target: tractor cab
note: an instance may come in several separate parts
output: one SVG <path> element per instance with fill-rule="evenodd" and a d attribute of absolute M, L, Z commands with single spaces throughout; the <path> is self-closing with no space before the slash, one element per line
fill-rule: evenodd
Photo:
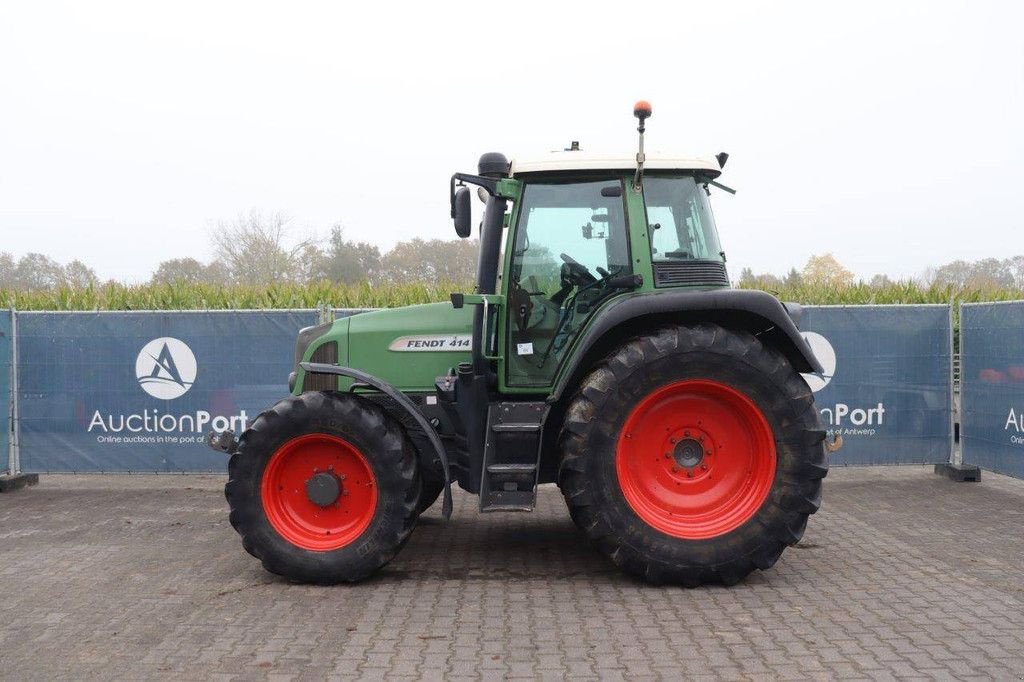
<path fill-rule="evenodd" d="M 716 160 L 648 156 L 645 175 L 639 189 L 633 183 L 635 160 L 570 152 L 554 152 L 549 159 L 511 161 L 509 176 L 517 182 L 518 195 L 509 212 L 499 290 L 506 296 L 507 371 L 504 377 L 507 388 L 546 387 L 551 383 L 574 339 L 603 304 L 618 296 L 668 287 L 694 287 L 704 289 L 730 286 L 709 202 L 707 183 L 721 172 Z"/>
<path fill-rule="evenodd" d="M 729 287 L 728 273 L 709 201 L 711 185 L 732 192 L 716 181 L 728 156 L 688 157 L 643 152 L 644 121 L 650 114 L 649 104 L 639 103 L 635 112 L 640 121 L 640 152 L 635 156 L 598 154 L 582 151 L 575 141 L 569 149 L 534 158 L 508 160 L 498 152 L 482 155 L 476 176 L 458 173 L 452 177 L 452 214 L 459 236 L 471 235 L 470 192 L 465 183 L 478 184 L 486 193 L 487 206 L 481 224 L 481 253 L 475 294 L 501 296 L 490 301 L 489 342 L 497 360 L 497 378 L 501 392 L 540 392 L 552 387 L 575 340 L 601 307 L 618 297 L 670 288 L 701 290 Z"/>

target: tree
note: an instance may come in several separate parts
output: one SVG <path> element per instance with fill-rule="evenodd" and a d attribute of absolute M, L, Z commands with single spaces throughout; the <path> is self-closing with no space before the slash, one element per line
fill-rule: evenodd
<path fill-rule="evenodd" d="M 287 218 L 281 212 L 265 213 L 253 209 L 248 215 L 240 214 L 233 222 L 221 221 L 213 232 L 212 237 L 218 261 L 222 262 L 230 271 L 235 282 L 246 284 L 265 284 L 303 280 L 303 256 L 312 242 L 308 239 L 295 241 L 290 238 Z"/>
<path fill-rule="evenodd" d="M 16 264 L 12 255 L 7 252 L 0 252 L 0 289 L 13 289 L 16 285 Z"/>
<path fill-rule="evenodd" d="M 321 253 L 310 275 L 311 280 L 324 279 L 348 284 L 375 279 L 381 268 L 381 255 L 378 247 L 365 242 L 354 242 L 345 239 L 343 228 L 339 223 L 332 227 L 326 251 Z"/>
<path fill-rule="evenodd" d="M 960 289 L 1010 288 L 1017 283 L 1017 262 L 1012 258 L 1001 261 L 992 257 L 974 262 L 969 262 L 962 260 L 957 260 L 941 266 L 935 270 L 934 283 L 942 285 L 950 286 Z"/>
<path fill-rule="evenodd" d="M 223 263 L 217 262 L 206 264 L 190 257 L 167 260 L 161 263 L 151 278 L 151 284 L 208 284 L 223 285 L 228 283 L 232 277 L 228 268 Z"/>
<path fill-rule="evenodd" d="M 1003 261 L 993 258 L 986 258 L 974 263 L 967 282 L 968 287 L 977 289 L 982 288 L 1011 288 L 1014 284 L 1015 278 L 1011 268 L 1011 263 L 1009 259 Z"/>
<path fill-rule="evenodd" d="M 1019 255 L 1007 259 L 1007 268 L 1014 279 L 1014 285 L 1020 289 L 1024 289 L 1024 255 Z"/>
<path fill-rule="evenodd" d="M 64 285 L 76 289 L 83 289 L 94 286 L 98 283 L 98 278 L 94 270 L 90 268 L 80 261 L 76 259 L 66 265 L 63 269 L 63 275 L 62 279 Z"/>
<path fill-rule="evenodd" d="M 64 276 L 64 270 L 59 263 L 45 255 L 38 253 L 28 253 L 19 260 L 15 268 L 15 287 L 26 290 L 42 290 L 55 288 L 63 282 Z"/>
<path fill-rule="evenodd" d="M 740 288 L 770 290 L 774 291 L 782 288 L 784 283 L 782 279 L 770 273 L 754 274 L 751 268 L 747 267 L 741 270 L 739 284 Z"/>
<path fill-rule="evenodd" d="M 840 264 L 836 258 L 830 253 L 820 255 L 812 255 L 808 260 L 802 272 L 802 280 L 809 285 L 822 285 L 832 287 L 848 287 L 854 282 L 854 274 Z"/>
<path fill-rule="evenodd" d="M 963 288 L 970 277 L 972 270 L 972 265 L 964 260 L 957 260 L 941 266 L 936 269 L 933 276 L 933 281 L 935 284 L 952 286 L 959 288 Z"/>
<path fill-rule="evenodd" d="M 885 274 L 875 274 L 869 283 L 870 288 L 880 289 L 892 285 L 893 281 Z"/>
<path fill-rule="evenodd" d="M 458 240 L 450 241 L 435 239 L 429 241 L 417 238 L 410 241 L 400 242 L 382 258 L 381 276 L 386 280 L 398 283 L 417 282 L 472 282 L 475 276 L 479 244 L 478 240 Z"/>
<path fill-rule="evenodd" d="M 787 287 L 791 288 L 800 286 L 803 282 L 802 274 L 794 267 L 792 267 L 783 279 L 783 284 Z"/>

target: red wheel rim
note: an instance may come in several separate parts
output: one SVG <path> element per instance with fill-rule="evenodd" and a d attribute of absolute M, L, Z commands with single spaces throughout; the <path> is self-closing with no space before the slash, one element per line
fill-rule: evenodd
<path fill-rule="evenodd" d="M 632 411 L 624 424 L 617 444 L 616 469 L 620 487 L 629 505 L 642 520 L 663 533 L 682 539 L 707 539 L 732 531 L 751 519 L 767 498 L 775 475 L 776 453 L 772 431 L 762 412 L 747 396 L 726 385 L 708 380 L 684 380 L 667 385 L 646 396 Z"/>
<path fill-rule="evenodd" d="M 376 481 L 368 462 L 359 449 L 343 439 L 325 434 L 311 434 L 292 439 L 280 447 L 270 459 L 262 477 L 261 490 L 263 508 L 269 522 L 280 535 L 291 544 L 311 551 L 328 551 L 338 549 L 355 541 L 368 527 L 374 515 L 377 503 Z M 313 502 L 308 491 L 309 482 L 316 476 L 332 485 L 336 481 L 338 494 L 335 500 L 326 505 Z"/>

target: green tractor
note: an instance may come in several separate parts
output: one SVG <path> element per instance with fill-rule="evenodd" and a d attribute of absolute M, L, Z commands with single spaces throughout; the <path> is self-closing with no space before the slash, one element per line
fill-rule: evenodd
<path fill-rule="evenodd" d="M 364 313 L 300 331 L 288 396 L 260 415 L 237 440 L 231 432 L 210 435 L 211 446 L 231 454 L 226 492 L 232 525 L 268 571 L 299 581 L 326 583 L 361 581 L 391 560 L 408 540 L 420 514 L 443 494 L 443 516 L 452 514 L 451 482 L 477 496 L 481 512 L 532 510 L 540 483 L 558 483 L 572 518 L 594 546 L 624 570 L 653 583 L 736 583 L 754 569 L 771 568 L 785 547 L 800 541 L 809 515 L 817 511 L 826 470 L 825 431 L 803 374 L 822 370 L 798 328 L 801 309 L 760 291 L 731 289 L 709 202 L 710 187 L 732 191 L 716 182 L 728 157 L 684 158 L 643 153 L 643 134 L 651 106 L 641 101 L 633 111 L 639 122 L 639 153 L 600 157 L 573 148 L 538 159 L 510 161 L 497 152 L 481 156 L 477 174 L 456 173 L 451 180 L 452 217 L 459 237 L 471 236 L 471 184 L 486 203 L 480 227 L 480 252 L 474 292 L 453 294 L 449 302 Z"/>

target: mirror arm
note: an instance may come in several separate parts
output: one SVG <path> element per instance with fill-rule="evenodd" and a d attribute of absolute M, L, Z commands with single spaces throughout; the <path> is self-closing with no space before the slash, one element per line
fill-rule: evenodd
<path fill-rule="evenodd" d="M 463 185 L 460 181 L 457 186 L 455 176 L 453 175 L 450 181 L 450 208 L 451 218 L 454 220 L 456 216 L 455 197 L 456 187 Z"/>
<path fill-rule="evenodd" d="M 451 218 L 455 219 L 455 204 L 454 199 L 456 186 L 468 183 L 482 187 L 493 196 L 497 196 L 497 190 L 498 180 L 494 178 L 488 178 L 476 175 L 461 173 L 456 173 L 451 176 L 450 185 Z"/>

